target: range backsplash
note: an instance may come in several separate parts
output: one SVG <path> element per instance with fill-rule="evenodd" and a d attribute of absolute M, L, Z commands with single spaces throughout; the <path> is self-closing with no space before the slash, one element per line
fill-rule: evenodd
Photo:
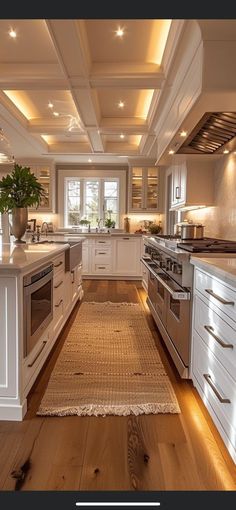
<path fill-rule="evenodd" d="M 218 237 L 222 239 L 227 239 L 236 241 L 236 154 L 230 154 L 229 156 L 223 155 L 217 163 L 214 174 L 215 180 L 215 202 L 214 207 L 209 207 L 192 211 L 184 214 L 183 217 L 196 222 L 201 222 L 205 227 L 204 235 L 208 237 Z"/>

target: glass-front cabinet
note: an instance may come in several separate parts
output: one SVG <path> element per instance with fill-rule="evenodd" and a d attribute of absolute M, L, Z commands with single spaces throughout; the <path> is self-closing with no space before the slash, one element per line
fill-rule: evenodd
<path fill-rule="evenodd" d="M 43 187 L 45 192 L 45 196 L 41 200 L 40 204 L 37 210 L 39 212 L 54 212 L 54 202 L 53 198 L 55 193 L 53 193 L 53 184 L 55 180 L 53 172 L 53 167 L 49 165 L 45 164 L 46 165 L 30 165 L 31 170 L 35 175 Z M 35 210 L 35 207 L 30 209 Z"/>
<path fill-rule="evenodd" d="M 129 212 L 136 212 L 138 213 L 143 211 L 148 212 L 154 212 L 158 211 L 159 207 L 159 196 L 158 167 L 133 167 L 129 169 Z"/>

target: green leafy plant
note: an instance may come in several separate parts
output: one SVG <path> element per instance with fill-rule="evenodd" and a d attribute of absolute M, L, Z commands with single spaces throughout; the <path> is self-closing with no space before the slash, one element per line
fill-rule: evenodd
<path fill-rule="evenodd" d="M 85 219 L 81 219 L 79 222 L 80 225 L 85 225 L 86 226 L 90 224 L 91 222 L 89 220 Z"/>
<path fill-rule="evenodd" d="M 5 176 L 0 180 L 0 213 L 6 213 L 10 212 L 15 208 L 25 208 L 33 206 L 38 207 L 42 198 L 44 198 L 46 194 L 43 187 L 37 179 L 35 175 L 31 172 L 29 167 L 22 166 L 15 163 L 13 169 L 12 173 Z"/>
<path fill-rule="evenodd" d="M 158 223 L 160 224 L 157 224 L 153 222 L 154 223 L 150 224 L 148 229 L 151 234 L 160 234 L 162 232 L 162 228 L 160 222 Z"/>
<path fill-rule="evenodd" d="M 110 219 L 111 218 L 107 218 L 105 221 L 105 226 L 108 228 L 114 228 L 115 226 L 115 221 Z"/>

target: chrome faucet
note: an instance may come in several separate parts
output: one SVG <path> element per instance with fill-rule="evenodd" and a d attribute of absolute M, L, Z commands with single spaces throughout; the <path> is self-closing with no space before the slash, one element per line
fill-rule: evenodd
<path fill-rule="evenodd" d="M 44 233 L 44 231 L 47 237 L 48 231 L 48 223 L 45 221 L 44 221 L 41 226 L 41 233 Z M 44 227 L 46 224 L 46 228 Z"/>

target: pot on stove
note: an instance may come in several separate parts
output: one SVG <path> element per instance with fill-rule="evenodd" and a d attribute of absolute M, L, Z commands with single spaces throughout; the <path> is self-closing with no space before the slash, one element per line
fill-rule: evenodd
<path fill-rule="evenodd" d="M 182 224 L 180 228 L 181 228 L 181 240 L 198 239 L 203 239 L 204 237 L 204 226 L 201 224 L 185 223 L 187 224 Z"/>

